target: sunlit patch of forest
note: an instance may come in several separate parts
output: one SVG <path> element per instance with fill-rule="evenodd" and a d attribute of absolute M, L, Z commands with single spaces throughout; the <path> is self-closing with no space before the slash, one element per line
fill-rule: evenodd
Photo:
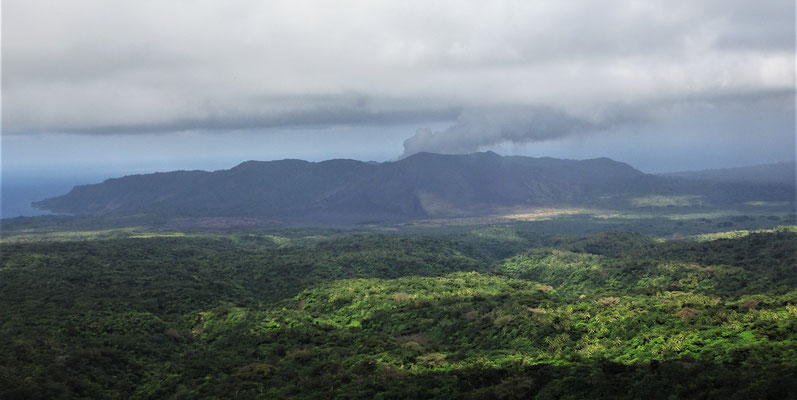
<path fill-rule="evenodd" d="M 295 230 L 240 233 L 186 233 L 131 229 L 23 234 L 0 243 L 0 398 L 402 398 L 787 398 L 797 392 L 797 230 L 796 226 L 706 233 L 696 228 L 677 240 L 664 235 L 621 232 L 541 233 L 537 224 L 515 224 L 387 234 L 369 231 Z"/>

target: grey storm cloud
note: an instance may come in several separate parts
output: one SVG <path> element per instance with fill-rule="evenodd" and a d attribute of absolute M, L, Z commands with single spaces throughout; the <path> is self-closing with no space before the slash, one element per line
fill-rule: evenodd
<path fill-rule="evenodd" d="M 774 110 L 790 114 L 794 108 L 795 97 L 793 90 L 768 90 L 759 92 L 721 93 L 665 98 L 633 105 L 605 105 L 594 107 L 577 114 L 545 105 L 529 106 L 502 106 L 464 110 L 453 125 L 440 131 L 423 128 L 418 129 L 415 135 L 405 140 L 402 158 L 420 152 L 459 154 L 475 152 L 494 145 L 509 143 L 514 145 L 553 140 L 573 135 L 598 133 L 622 127 L 637 127 L 671 118 L 687 109 L 721 109 L 733 112 L 745 110 L 751 113 L 760 113 L 764 110 Z"/>
<path fill-rule="evenodd" d="M 517 144 L 550 140 L 579 133 L 601 131 L 620 124 L 635 122 L 640 122 L 643 117 L 639 112 L 622 112 L 615 110 L 609 115 L 600 115 L 589 118 L 577 116 L 546 106 L 530 107 L 504 107 L 470 110 L 462 113 L 455 124 L 443 131 L 433 131 L 427 128 L 419 129 L 416 134 L 405 141 L 403 157 L 419 152 L 450 153 L 469 153 L 477 151 L 483 147 L 507 142 Z"/>
<path fill-rule="evenodd" d="M 437 132 L 421 131 L 405 143 L 406 151 L 467 151 L 499 142 L 527 142 L 605 130 L 620 124 L 647 119 L 650 111 L 643 108 L 664 101 L 676 104 L 680 98 L 721 98 L 728 93 L 780 93 L 794 88 L 794 1 L 753 2 L 745 0 L 553 1 L 344 1 L 223 1 L 7 0 L 2 5 L 3 133 L 8 134 L 45 133 L 125 133 L 197 130 L 223 131 L 272 127 L 381 124 L 424 124 L 429 121 L 456 121 L 451 128 Z"/>

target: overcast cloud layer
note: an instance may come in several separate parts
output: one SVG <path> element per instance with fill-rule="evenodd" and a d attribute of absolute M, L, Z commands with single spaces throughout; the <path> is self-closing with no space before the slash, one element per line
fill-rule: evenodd
<path fill-rule="evenodd" d="M 506 142 L 525 143 L 581 134 L 597 134 L 630 124 L 645 124 L 683 114 L 685 108 L 723 108 L 759 110 L 763 107 L 782 118 L 794 118 L 795 9 L 793 0 L 750 1 L 746 0 L 544 1 L 300 1 L 68 1 L 4 0 L 2 13 L 3 133 L 14 135 L 45 133 L 127 134 L 197 130 L 226 131 L 309 126 L 415 124 L 420 128 L 433 121 L 457 121 L 451 128 L 435 131 L 423 129 L 405 142 L 405 155 L 419 151 L 467 152 Z M 764 132 L 769 135 L 788 135 L 794 132 Z"/>

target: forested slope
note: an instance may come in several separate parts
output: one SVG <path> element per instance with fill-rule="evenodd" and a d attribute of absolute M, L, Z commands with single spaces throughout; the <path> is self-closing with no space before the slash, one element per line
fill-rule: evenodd
<path fill-rule="evenodd" d="M 0 306 L 4 310 L 0 332 L 0 398 L 523 398 L 786 398 L 797 391 L 797 305 L 795 228 L 786 227 L 728 239 L 660 241 L 642 235 L 617 233 L 576 236 L 507 232 L 503 238 L 480 230 L 446 236 L 353 234 L 288 234 L 131 238 L 80 241 L 4 243 L 0 255 Z"/>

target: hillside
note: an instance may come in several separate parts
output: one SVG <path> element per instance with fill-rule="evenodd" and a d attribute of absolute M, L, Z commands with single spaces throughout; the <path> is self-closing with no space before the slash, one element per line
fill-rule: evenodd
<path fill-rule="evenodd" d="M 764 164 L 744 167 L 717 169 L 712 169 L 696 171 L 686 171 L 662 174 L 662 176 L 695 180 L 718 182 L 747 183 L 761 183 L 794 185 L 795 181 L 795 173 L 797 166 L 794 162 L 784 162 L 780 163 Z"/>
<path fill-rule="evenodd" d="M 789 199 L 790 189 L 781 187 L 750 188 L 731 184 L 703 185 L 688 181 L 645 174 L 625 164 L 605 158 L 580 161 L 516 156 L 503 157 L 491 152 L 464 155 L 416 154 L 396 162 L 370 163 L 351 160 L 332 160 L 314 163 L 300 160 L 248 161 L 228 170 L 214 171 L 182 171 L 128 176 L 92 185 L 77 186 L 67 194 L 34 203 L 36 207 L 59 213 L 94 215 L 148 215 L 231 217 L 267 217 L 283 221 L 336 222 L 350 223 L 420 218 L 482 215 L 513 207 L 535 207 L 573 205 L 628 206 L 630 196 L 684 194 L 707 197 L 710 201 L 717 202 L 770 197 Z"/>
<path fill-rule="evenodd" d="M 399 161 L 377 164 L 348 160 L 332 160 L 316 163 L 298 160 L 285 160 L 264 162 L 248 161 L 231 169 L 212 172 L 198 171 L 182 171 L 129 176 L 107 180 L 100 184 L 76 187 L 66 195 L 37 202 L 34 206 L 56 212 L 82 214 L 110 214 L 163 213 L 194 216 L 265 216 L 291 218 L 314 216 L 347 220 L 403 218 L 466 214 L 501 206 L 582 203 L 590 197 L 634 189 L 636 180 L 646 181 L 658 179 L 646 175 L 624 164 L 605 159 L 579 161 L 521 157 L 503 157 L 491 152 L 466 155 L 443 155 L 420 153 Z"/>
<path fill-rule="evenodd" d="M 228 235 L 143 235 L 125 238 L 46 240 L 0 244 L 0 305 L 5 313 L 0 325 L 0 398 L 141 398 L 156 399 L 239 398 L 449 399 L 514 398 L 610 399 L 725 398 L 729 399 L 790 398 L 797 389 L 797 275 L 795 269 L 797 226 L 687 240 L 660 241 L 640 234 L 607 232 L 591 235 L 542 235 L 534 231 L 488 227 L 441 237 L 299 231 Z"/>

